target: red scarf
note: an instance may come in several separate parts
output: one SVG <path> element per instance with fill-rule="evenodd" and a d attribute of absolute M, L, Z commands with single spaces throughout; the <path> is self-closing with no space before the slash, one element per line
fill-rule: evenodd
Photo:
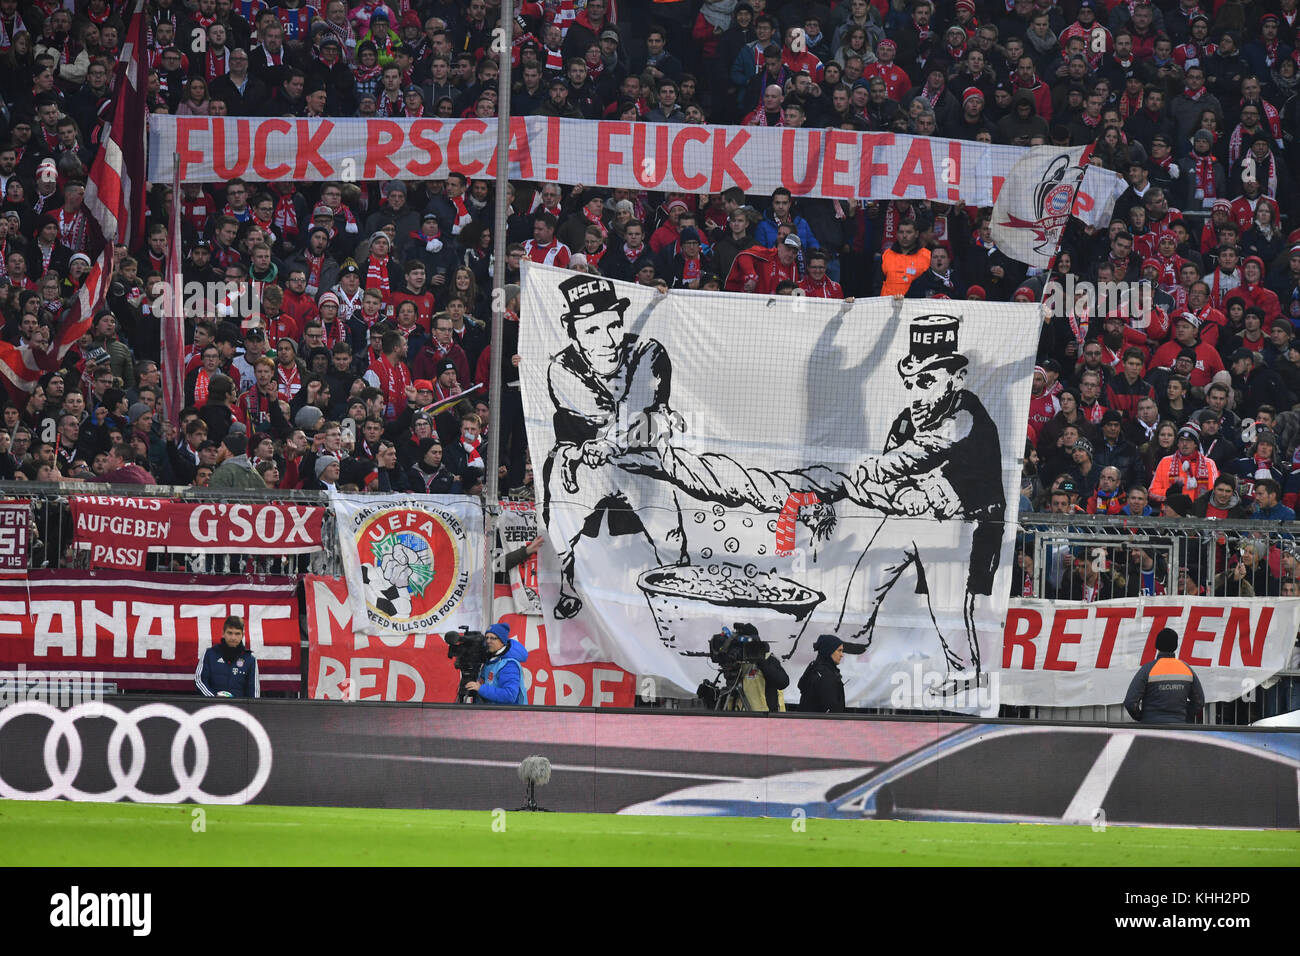
<path fill-rule="evenodd" d="M 315 296 L 319 289 L 319 283 L 322 272 L 325 255 L 313 256 L 309 251 L 304 250 L 304 258 L 308 265 L 308 272 L 306 290 L 309 295 Z"/>
<path fill-rule="evenodd" d="M 278 382 L 277 391 L 279 397 L 286 401 L 291 401 L 301 388 L 301 379 L 300 370 L 296 362 L 289 366 L 287 371 L 285 366 L 277 362 L 276 369 Z"/>
<path fill-rule="evenodd" d="M 299 234 L 297 210 L 291 193 L 280 197 L 276 205 L 272 218 L 272 222 L 278 235 L 287 240 L 296 239 Z"/>
<path fill-rule="evenodd" d="M 1198 190 L 1202 192 L 1204 198 L 1216 198 L 1216 191 L 1214 171 L 1215 158 L 1212 153 L 1201 157 L 1194 156 L 1194 174 Z"/>
<path fill-rule="evenodd" d="M 1209 459 L 1199 452 L 1189 459 L 1184 457 L 1176 451 L 1169 459 L 1168 475 L 1171 481 L 1184 480 L 1184 491 L 1194 498 L 1194 493 L 1201 490 L 1207 486 L 1209 481 Z M 1193 483 L 1191 488 L 1186 487 L 1189 480 Z"/>
<path fill-rule="evenodd" d="M 466 454 L 466 462 L 467 468 L 478 469 L 484 469 L 484 464 L 480 452 L 481 436 L 470 439 L 462 435 L 461 440 L 461 446 Z"/>
<path fill-rule="evenodd" d="M 590 224 L 599 227 L 601 234 L 602 242 L 608 237 L 608 229 L 602 219 L 599 215 L 593 216 L 589 213 L 584 204 L 582 212 L 584 216 Z"/>
<path fill-rule="evenodd" d="M 194 392 L 194 403 L 195 407 L 202 407 L 206 402 L 209 388 L 210 376 L 206 369 L 200 366 L 197 373 Z"/>
<path fill-rule="evenodd" d="M 377 288 L 386 296 L 390 291 L 388 269 L 389 257 L 385 257 L 381 260 L 372 255 L 367 258 L 367 272 L 364 284 L 365 289 Z"/>
<path fill-rule="evenodd" d="M 347 329 L 340 315 L 329 321 L 321 319 L 323 326 L 326 343 L 331 350 L 338 342 L 347 342 Z"/>
<path fill-rule="evenodd" d="M 370 367 L 379 379 L 379 387 L 386 399 L 386 418 L 391 420 L 401 414 L 406 404 L 405 390 L 411 383 L 410 373 L 405 364 L 399 361 L 394 365 L 382 354 L 377 361 L 372 363 Z"/>
<path fill-rule="evenodd" d="M 271 218 L 264 220 L 259 219 L 255 214 L 250 218 L 252 222 L 262 229 L 266 241 L 271 245 L 275 242 L 277 237 L 272 225 L 274 217 L 274 212 Z"/>
<path fill-rule="evenodd" d="M 365 67 L 358 64 L 353 67 L 354 75 L 359 85 L 373 80 L 382 75 L 382 67 L 377 63 L 372 67 Z"/>
<path fill-rule="evenodd" d="M 224 48 L 219 54 L 210 49 L 205 55 L 205 76 L 209 84 L 229 72 L 229 50 Z"/>
<path fill-rule="evenodd" d="M 544 71 L 559 73 L 563 72 L 564 64 L 564 60 L 562 52 L 558 50 L 554 51 L 546 47 L 546 58 L 544 66 Z"/>
<path fill-rule="evenodd" d="M 80 209 L 68 216 L 65 209 L 60 208 L 57 214 L 60 238 L 63 244 L 73 252 L 84 252 L 86 247 L 86 228 L 87 218 L 83 210 Z"/>
<path fill-rule="evenodd" d="M 385 115 L 391 117 L 399 116 L 404 104 L 403 97 L 399 94 L 396 98 L 389 99 L 386 89 L 380 88 L 376 106 L 376 113 L 379 115 Z"/>
<path fill-rule="evenodd" d="M 449 200 L 455 209 L 456 215 L 452 227 L 452 235 L 459 235 L 462 230 L 472 222 L 472 218 L 462 195 Z"/>

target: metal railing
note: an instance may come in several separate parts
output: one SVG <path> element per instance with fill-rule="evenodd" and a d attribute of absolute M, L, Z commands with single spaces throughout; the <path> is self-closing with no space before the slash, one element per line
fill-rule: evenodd
<path fill-rule="evenodd" d="M 188 501 L 219 501 L 225 503 L 254 503 L 278 501 L 326 506 L 322 536 L 323 550 L 303 555 L 196 554 L 180 551 L 148 554 L 145 571 L 161 572 L 257 575 L 342 574 L 342 568 L 334 542 L 334 517 L 325 492 L 292 490 L 210 489 L 190 486 L 140 485 L 116 486 L 91 483 L 0 482 L 0 500 L 29 500 L 31 504 L 31 542 L 28 569 L 88 569 L 91 552 L 73 547 L 73 528 L 70 498 L 80 495 L 131 497 L 157 497 Z"/>

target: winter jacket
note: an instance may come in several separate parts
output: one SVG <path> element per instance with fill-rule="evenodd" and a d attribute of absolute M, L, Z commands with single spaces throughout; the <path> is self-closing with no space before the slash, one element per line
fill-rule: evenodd
<path fill-rule="evenodd" d="M 210 487 L 255 490 L 265 490 L 267 486 L 262 476 L 254 470 L 246 454 L 232 457 L 218 465 L 211 476 Z"/>
<path fill-rule="evenodd" d="M 845 711 L 845 697 L 843 683 L 838 667 L 832 660 L 819 656 L 810 663 L 798 683 L 801 697 L 799 706 L 800 712 L 811 713 L 839 713 Z"/>
<path fill-rule="evenodd" d="M 229 664 L 223 655 L 220 643 L 208 648 L 201 659 L 195 675 L 196 686 L 204 696 L 224 696 L 250 698 L 260 697 L 260 680 L 256 661 L 253 654 L 241 643 Z"/>
<path fill-rule="evenodd" d="M 504 650 L 484 664 L 479 677 L 480 687 L 477 693 L 480 700 L 490 703 L 523 705 L 528 703 L 524 685 L 522 663 L 528 659 L 528 652 L 521 643 L 509 637 Z"/>
<path fill-rule="evenodd" d="M 1125 708 L 1133 719 L 1145 723 L 1192 723 L 1204 704 L 1204 694 L 1198 678 L 1189 666 L 1170 653 L 1159 653 L 1156 659 L 1142 666 L 1132 680 L 1124 702 Z"/>

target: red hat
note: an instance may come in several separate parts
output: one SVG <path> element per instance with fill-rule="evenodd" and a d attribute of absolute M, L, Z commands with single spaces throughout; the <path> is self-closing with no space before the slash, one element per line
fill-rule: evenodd
<path fill-rule="evenodd" d="M 1013 297 L 1013 301 L 1017 300 L 1022 294 L 1027 295 L 1031 302 L 1038 297 L 1034 289 L 1028 286 L 1021 286 L 1015 290 Z"/>
<path fill-rule="evenodd" d="M 897 44 L 894 40 L 887 38 L 880 40 L 877 46 L 878 50 L 883 47 L 887 46 L 892 49 L 897 49 Z"/>
<path fill-rule="evenodd" d="M 984 99 L 984 95 L 979 88 L 972 86 L 967 88 L 963 91 L 962 98 L 963 105 L 968 101 L 974 97 L 978 97 L 982 100 Z"/>
<path fill-rule="evenodd" d="M 1155 268 L 1158 271 L 1163 271 L 1163 265 L 1156 257 L 1143 258 L 1141 265 L 1141 269 L 1144 270 L 1149 267 Z"/>
<path fill-rule="evenodd" d="M 419 13 L 414 10 L 409 10 L 401 17 L 400 26 L 403 28 L 410 26 L 418 28 L 422 28 L 422 24 Z"/>
<path fill-rule="evenodd" d="M 975 11 L 975 5 L 974 0 L 957 0 L 955 7 L 957 10 L 966 9 L 973 15 Z"/>
<path fill-rule="evenodd" d="M 1167 238 L 1177 242 L 1178 236 L 1171 230 L 1161 230 L 1156 236 L 1156 241 L 1159 242 Z"/>
<path fill-rule="evenodd" d="M 431 381 L 426 379 L 421 379 L 413 381 L 413 387 L 418 391 L 422 390 L 427 391 L 434 391 L 434 387 Z"/>
<path fill-rule="evenodd" d="M 970 285 L 967 291 L 967 299 L 972 300 L 983 301 L 987 299 L 987 292 L 981 285 Z"/>

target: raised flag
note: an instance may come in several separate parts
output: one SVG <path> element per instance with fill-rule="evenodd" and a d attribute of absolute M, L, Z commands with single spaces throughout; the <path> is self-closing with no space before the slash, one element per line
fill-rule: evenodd
<path fill-rule="evenodd" d="M 98 229 L 101 249 L 76 297 L 62 315 L 50 351 L 37 353 L 27 344 L 0 343 L 0 373 L 20 391 L 31 392 L 43 374 L 57 369 L 67 351 L 90 329 L 95 312 L 102 306 L 113 269 L 112 255 L 114 243 L 137 244 L 143 234 L 142 196 L 145 179 L 146 102 L 146 73 L 143 58 L 145 21 L 144 0 L 136 1 L 115 73 L 113 113 L 99 152 L 89 170 L 84 205 Z"/>
<path fill-rule="evenodd" d="M 1010 177 L 995 199 L 991 221 L 992 239 L 999 249 L 1013 259 L 1040 268 L 1048 268 L 1056 255 L 1065 229 L 1074 213 L 1080 186 L 1088 166 L 1089 147 L 1061 148 L 1044 146 L 1031 148 L 1014 166 Z M 1096 198 L 1108 215 L 1116 195 Z"/>

